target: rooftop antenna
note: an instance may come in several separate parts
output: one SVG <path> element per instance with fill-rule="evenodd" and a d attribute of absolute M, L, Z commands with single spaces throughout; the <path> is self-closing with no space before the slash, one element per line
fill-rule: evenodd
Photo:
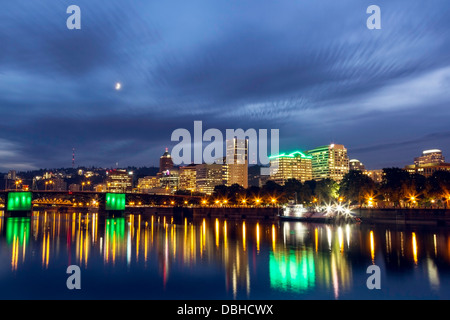
<path fill-rule="evenodd" d="M 73 151 L 72 156 L 72 167 L 74 170 L 75 164 L 75 148 L 73 148 L 72 151 Z"/>

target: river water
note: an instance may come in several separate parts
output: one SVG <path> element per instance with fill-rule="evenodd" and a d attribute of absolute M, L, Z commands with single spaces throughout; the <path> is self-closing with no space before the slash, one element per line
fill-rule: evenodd
<path fill-rule="evenodd" d="M 228 300 L 259 299 L 450 299 L 450 228 L 440 227 L 351 224 L 341 225 L 316 224 L 293 222 L 234 221 L 221 219 L 203 219 L 174 221 L 171 217 L 144 215 L 127 215 L 123 217 L 107 218 L 94 214 L 48 212 L 34 212 L 31 218 L 1 217 L 0 225 L 0 299 L 224 299 Z M 69 275 L 66 268 L 71 265 L 79 266 L 81 289 L 69 290 L 66 284 Z M 368 289 L 366 280 L 372 275 L 366 271 L 372 265 L 379 266 L 379 289 Z"/>

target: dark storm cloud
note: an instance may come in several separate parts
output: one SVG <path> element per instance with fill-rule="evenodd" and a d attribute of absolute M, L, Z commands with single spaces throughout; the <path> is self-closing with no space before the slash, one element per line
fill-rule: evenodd
<path fill-rule="evenodd" d="M 450 38 L 449 3 L 443 0 L 426 3 L 419 1 L 377 1 L 382 10 L 382 30 L 371 31 L 366 28 L 366 9 L 369 4 L 358 0 L 332 1 L 183 1 L 171 0 L 163 2 L 77 1 L 82 11 L 82 30 L 70 31 L 65 27 L 67 2 L 42 1 L 36 2 L 18 0 L 6 3 L 0 13 L 0 116 L 8 120 L 0 124 L 1 171 L 16 167 L 46 167 L 70 165 L 72 147 L 76 147 L 79 164 L 109 166 L 118 161 L 124 165 L 155 165 L 164 147 L 174 145 L 170 140 L 171 132 L 177 128 L 192 129 L 194 120 L 202 120 L 205 128 L 268 128 L 280 128 L 281 149 L 306 149 L 333 142 L 345 144 L 367 164 L 374 166 L 384 161 L 382 151 L 405 141 L 425 146 L 435 143 L 450 151 L 450 146 L 445 137 L 430 134 L 445 131 L 444 117 L 424 115 L 431 107 L 435 115 L 446 114 L 450 100 L 447 87 L 450 76 Z M 401 165 L 413 150 L 399 150 L 392 162 Z M 115 82 L 122 82 L 122 90 L 114 91 Z"/>

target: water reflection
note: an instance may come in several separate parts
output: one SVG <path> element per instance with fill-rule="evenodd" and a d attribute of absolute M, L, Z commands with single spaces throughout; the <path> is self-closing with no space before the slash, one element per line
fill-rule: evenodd
<path fill-rule="evenodd" d="M 247 297 L 280 297 L 317 293 L 322 297 L 339 299 L 355 292 L 361 278 L 365 279 L 365 269 L 371 264 L 376 264 L 395 274 L 413 272 L 427 282 L 430 290 L 442 293 L 443 277 L 448 277 L 450 262 L 450 233 L 448 229 L 414 229 L 391 227 L 370 227 L 362 225 L 342 225 L 310 224 L 287 222 L 235 221 L 216 218 L 195 220 L 184 219 L 175 223 L 172 217 L 136 215 L 128 215 L 124 217 L 106 218 L 95 214 L 46 212 L 33 212 L 33 218 L 13 218 L 1 217 L 0 222 L 0 245 L 2 256 L 7 252 L 10 271 L 20 272 L 22 268 L 44 270 L 57 266 L 76 264 L 85 269 L 96 270 L 99 276 L 103 276 L 103 266 L 126 272 L 141 270 L 156 271 L 161 280 L 163 290 L 169 290 L 168 283 L 184 277 L 209 276 L 208 270 L 215 273 L 214 280 L 219 288 L 223 286 L 222 297 L 236 298 Z M 0 266 L 5 267 L 4 258 Z"/>

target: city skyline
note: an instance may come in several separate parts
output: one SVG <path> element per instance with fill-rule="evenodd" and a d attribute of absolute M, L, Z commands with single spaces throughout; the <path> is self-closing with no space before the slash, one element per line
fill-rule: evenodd
<path fill-rule="evenodd" d="M 247 1 L 236 3 L 225 1 L 187 3 L 175 0 L 162 3 L 126 3 L 122 1 L 95 2 L 81 0 L 76 3 L 82 10 L 82 30 L 67 30 L 67 4 L 43 1 L 21 5 L 6 3 L 0 13 L 1 28 L 0 41 L 5 44 L 0 56 L 0 114 L 4 120 L 1 124 L 0 153 L 0 171 L 70 166 L 74 147 L 77 165 L 108 167 L 157 165 L 158 159 L 153 157 L 163 147 L 171 148 L 170 134 L 177 128 L 190 128 L 195 120 L 202 120 L 206 128 L 280 129 L 280 150 L 311 149 L 320 145 L 342 143 L 348 148 L 350 157 L 361 160 L 368 168 L 401 167 L 421 151 L 430 148 L 450 150 L 449 131 L 445 120 L 449 114 L 450 95 L 447 89 L 450 72 L 450 23 L 445 13 L 450 4 L 442 0 L 433 3 L 392 1 L 378 1 L 382 14 L 382 30 L 367 30 L 367 4 L 352 0 L 342 2 L 324 1 L 319 5 L 308 3 Z"/>
<path fill-rule="evenodd" d="M 15 174 L 27 172 L 38 171 L 66 170 L 70 169 L 77 170 L 85 169 L 106 170 L 123 170 L 131 168 L 152 168 L 156 170 L 154 173 L 160 175 L 169 168 L 178 168 L 178 169 L 205 164 L 207 163 L 203 162 L 198 164 L 194 163 L 184 164 L 175 164 L 170 160 L 171 151 L 164 147 L 164 152 L 159 156 L 155 155 L 155 159 L 159 159 L 158 160 L 156 165 L 146 165 L 140 166 L 131 164 L 131 165 L 119 167 L 117 162 L 115 166 L 108 167 L 77 165 L 74 167 L 55 167 L 37 168 L 33 170 L 20 170 L 10 169 L 5 172 L 0 172 L 1 174 L 5 174 L 13 172 Z M 398 168 L 406 170 L 409 170 L 416 165 L 419 165 L 418 160 L 424 158 L 425 153 L 431 153 L 433 156 L 436 152 L 440 154 L 438 160 L 431 158 L 426 163 L 432 164 L 431 163 L 448 165 L 445 161 L 445 151 L 437 149 L 426 149 L 421 151 L 421 156 L 417 155 L 408 161 L 398 166 L 388 167 L 383 167 L 367 168 L 364 161 L 351 157 L 346 153 L 346 157 L 348 160 L 348 166 L 349 170 L 375 171 L 390 168 Z M 270 155 L 269 159 L 272 163 L 274 159 L 281 157 L 291 157 L 297 154 L 308 157 L 311 151 L 316 151 L 313 149 L 309 150 L 300 150 L 298 149 L 294 151 L 290 150 L 290 151 L 281 150 L 278 155 Z M 334 147 L 335 143 L 330 145 L 321 146 L 314 148 L 318 149 L 330 147 Z M 217 159 L 213 164 L 226 164 L 225 156 L 222 163 Z M 253 164 L 247 163 L 247 167 L 256 166 L 260 167 L 260 164 Z M 356 168 L 352 170 L 352 162 L 357 162 Z M 347 152 L 345 145 L 336 145 L 344 148 Z M 167 162 L 167 154 L 170 161 L 171 162 Z M 270 167 L 270 165 L 266 165 L 266 167 Z M 14 181 L 16 178 L 12 178 Z"/>

